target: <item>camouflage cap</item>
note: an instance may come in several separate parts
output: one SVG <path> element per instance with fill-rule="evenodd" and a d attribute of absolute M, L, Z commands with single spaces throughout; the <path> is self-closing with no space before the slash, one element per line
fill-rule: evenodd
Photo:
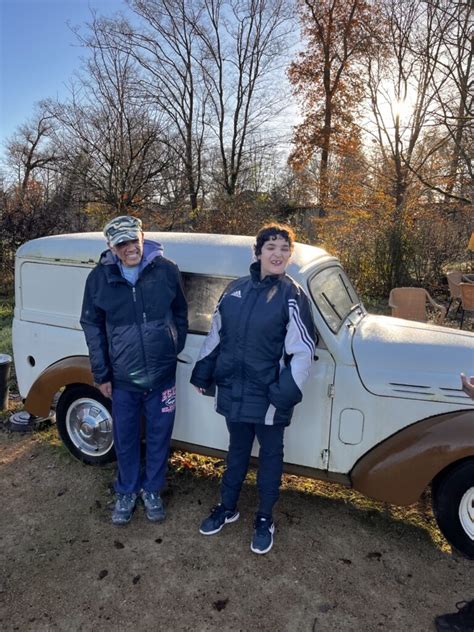
<path fill-rule="evenodd" d="M 107 223 L 103 230 L 104 235 L 107 241 L 110 246 L 115 246 L 123 242 L 138 239 L 142 231 L 142 221 L 138 218 L 131 216 L 118 216 Z"/>

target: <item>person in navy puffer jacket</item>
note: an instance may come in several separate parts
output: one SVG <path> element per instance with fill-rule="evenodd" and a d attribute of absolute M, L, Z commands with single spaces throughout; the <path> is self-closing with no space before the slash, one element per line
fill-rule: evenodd
<path fill-rule="evenodd" d="M 290 423 L 294 407 L 302 398 L 302 387 L 309 374 L 315 351 L 316 337 L 309 300 L 301 287 L 285 273 L 294 245 L 295 234 L 290 227 L 278 224 L 268 224 L 259 231 L 254 248 L 256 260 L 250 267 L 250 275 L 231 282 L 220 299 L 213 316 L 210 331 L 204 343 L 190 381 L 201 393 L 216 383 L 216 410 L 225 417 L 230 437 L 227 465 L 221 484 L 221 501 L 201 524 L 200 532 L 205 535 L 217 534 L 224 525 L 238 520 L 237 500 L 248 469 L 253 442 L 256 435 L 260 446 L 257 481 L 259 504 L 255 519 L 251 550 L 258 554 L 268 553 L 273 544 L 274 525 L 272 511 L 279 495 L 283 465 L 283 446 L 284 430 Z"/>
<path fill-rule="evenodd" d="M 175 413 L 177 355 L 184 347 L 187 330 L 187 303 L 184 295 L 180 273 L 176 264 L 164 257 L 162 245 L 144 239 L 141 220 L 131 216 L 118 216 L 105 226 L 104 233 L 110 249 L 101 254 L 99 263 L 87 278 L 84 295 L 81 320 L 88 348 L 94 380 L 103 395 L 112 398 L 114 444 L 117 457 L 118 473 L 115 489 L 117 497 L 111 521 L 118 525 L 129 523 L 140 493 L 148 520 L 161 522 L 166 516 L 160 493 L 164 484 Z M 143 412 L 146 424 L 146 450 L 145 469 L 141 472 L 141 417 Z"/>

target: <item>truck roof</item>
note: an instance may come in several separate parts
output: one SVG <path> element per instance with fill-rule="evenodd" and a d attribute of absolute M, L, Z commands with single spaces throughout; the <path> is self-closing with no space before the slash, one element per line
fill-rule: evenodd
<path fill-rule="evenodd" d="M 210 269 L 222 276 L 247 275 L 249 262 L 253 259 L 253 246 L 256 237 L 214 234 L 163 232 L 145 232 L 145 239 L 160 242 L 164 248 L 164 256 L 179 263 L 180 268 L 198 273 L 208 273 Z M 39 238 L 27 242 L 17 249 L 16 258 L 41 261 L 53 261 L 59 263 L 96 264 L 101 254 L 107 247 L 103 234 L 99 232 L 89 232 L 58 235 Z M 290 274 L 322 259 L 332 259 L 324 249 L 296 242 L 289 270 Z"/>

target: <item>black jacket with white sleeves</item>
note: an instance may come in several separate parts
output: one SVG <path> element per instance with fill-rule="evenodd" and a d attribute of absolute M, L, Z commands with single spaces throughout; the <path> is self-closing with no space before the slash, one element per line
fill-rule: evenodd
<path fill-rule="evenodd" d="M 289 425 L 294 406 L 302 400 L 302 387 L 309 374 L 317 339 L 308 298 L 301 287 L 286 274 L 266 277 L 260 281 L 260 262 L 254 262 L 250 268 L 250 275 L 231 282 L 220 299 L 213 316 L 210 331 L 203 345 L 191 378 L 192 385 L 206 389 L 214 383 L 217 387 L 216 400 L 216 410 L 230 421 Z"/>

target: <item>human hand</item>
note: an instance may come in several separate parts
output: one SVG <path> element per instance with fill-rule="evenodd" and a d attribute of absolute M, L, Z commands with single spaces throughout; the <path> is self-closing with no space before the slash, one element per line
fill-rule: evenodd
<path fill-rule="evenodd" d="M 204 388 L 198 387 L 194 385 L 193 384 L 194 389 L 200 394 L 204 394 L 205 390 Z"/>
<path fill-rule="evenodd" d="M 103 396 L 107 398 L 111 398 L 112 396 L 112 386 L 111 382 L 107 382 L 102 384 L 98 385 L 100 391 Z"/>
<path fill-rule="evenodd" d="M 460 375 L 462 384 L 462 390 L 469 396 L 473 399 L 474 399 L 474 376 L 467 378 L 465 374 L 461 373 Z"/>

